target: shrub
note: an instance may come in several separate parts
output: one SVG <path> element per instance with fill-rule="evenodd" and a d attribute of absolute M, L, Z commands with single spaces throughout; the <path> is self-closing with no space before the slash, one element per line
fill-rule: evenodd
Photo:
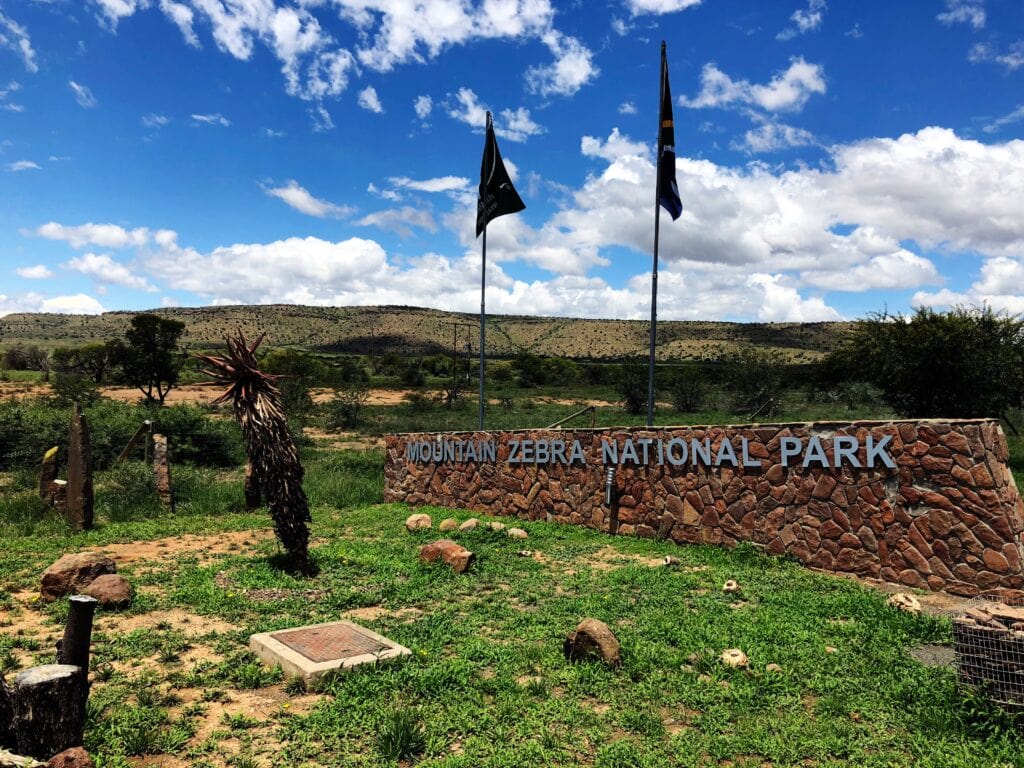
<path fill-rule="evenodd" d="M 780 351 L 756 347 L 747 347 L 729 357 L 725 373 L 726 385 L 732 396 L 734 409 L 739 412 L 757 413 L 761 415 L 771 416 L 776 410 L 785 372 L 785 360 Z"/>
<path fill-rule="evenodd" d="M 404 385 L 417 388 L 425 386 L 426 381 L 426 377 L 422 367 L 418 361 L 412 360 L 407 363 L 402 369 L 400 375 L 400 379 Z"/>
<path fill-rule="evenodd" d="M 888 402 L 902 414 L 916 417 L 957 416 L 966 417 L 1001 416 L 1024 399 L 1024 320 L 991 309 L 959 307 L 944 313 L 921 307 L 911 316 L 879 314 L 859 322 L 848 343 L 830 357 L 829 364 L 846 370 L 850 376 L 860 374 L 880 388 Z"/>
<path fill-rule="evenodd" d="M 691 413 L 701 410 L 706 392 L 706 381 L 700 370 L 696 368 L 684 368 L 677 372 L 671 383 L 671 391 L 673 407 L 679 413 Z"/>
<path fill-rule="evenodd" d="M 642 358 L 631 358 L 623 363 L 619 368 L 616 387 L 624 408 L 630 415 L 637 415 L 645 412 L 648 400 L 648 363 Z"/>
<path fill-rule="evenodd" d="M 328 404 L 328 426 L 333 429 L 344 428 L 352 428 L 357 426 L 361 423 L 363 410 L 369 396 L 369 391 L 366 387 L 355 385 L 346 389 L 337 391 L 332 399 Z"/>
<path fill-rule="evenodd" d="M 53 377 L 52 383 L 53 391 L 52 397 L 55 403 L 60 406 L 69 406 L 76 402 L 80 402 L 84 408 L 96 402 L 101 396 L 98 387 L 93 379 L 86 374 L 78 373 L 57 372 Z"/>

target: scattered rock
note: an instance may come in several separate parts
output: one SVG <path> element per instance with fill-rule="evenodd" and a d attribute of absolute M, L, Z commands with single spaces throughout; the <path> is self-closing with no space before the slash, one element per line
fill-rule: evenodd
<path fill-rule="evenodd" d="M 488 522 L 488 528 L 495 531 L 501 531 L 506 528 L 505 524 L 496 521 Z"/>
<path fill-rule="evenodd" d="M 72 593 L 79 592 L 89 585 L 99 576 L 116 573 L 116 566 L 113 560 L 103 555 L 91 551 L 64 555 L 42 573 L 40 594 L 43 601 L 51 601 Z"/>
<path fill-rule="evenodd" d="M 599 656 L 608 666 L 617 667 L 621 662 L 621 651 L 619 642 L 614 634 L 604 622 L 591 618 L 585 618 L 578 625 L 575 631 L 569 633 L 562 647 L 567 660 L 576 661 L 588 658 L 592 656 Z"/>
<path fill-rule="evenodd" d="M 533 556 L 533 550 L 522 550 L 517 552 L 517 556 L 529 558 Z"/>
<path fill-rule="evenodd" d="M 76 747 L 64 751 L 56 755 L 49 760 L 47 764 L 47 768 L 94 768 L 94 763 L 83 747 Z"/>
<path fill-rule="evenodd" d="M 825 646 L 825 651 L 830 654 L 833 654 L 838 652 L 838 648 L 837 648 L 833 646 Z"/>
<path fill-rule="evenodd" d="M 458 522 L 453 518 L 446 518 L 439 524 L 438 529 L 441 532 L 448 532 L 456 530 L 458 527 Z"/>
<path fill-rule="evenodd" d="M 506 530 L 506 535 L 511 538 L 518 539 L 524 539 L 528 538 L 528 534 L 525 530 L 518 528 L 510 528 Z"/>
<path fill-rule="evenodd" d="M 731 594 L 733 593 L 737 593 L 740 591 L 740 587 L 737 581 L 730 579 L 724 583 L 722 588 L 723 592 Z"/>
<path fill-rule="evenodd" d="M 478 525 L 480 521 L 476 518 L 470 518 L 457 527 L 460 532 L 466 532 L 474 530 Z"/>
<path fill-rule="evenodd" d="M 475 558 L 475 554 L 450 539 L 443 539 L 420 547 L 420 558 L 425 562 L 431 563 L 441 560 L 457 573 L 464 573 L 470 566 Z"/>
<path fill-rule="evenodd" d="M 664 558 L 663 563 L 663 567 L 676 567 L 680 565 L 680 560 L 676 557 L 669 555 Z"/>
<path fill-rule="evenodd" d="M 765 668 L 767 672 L 776 673 L 780 673 L 783 671 L 781 666 L 776 663 L 770 663 Z"/>
<path fill-rule="evenodd" d="M 93 597 L 98 601 L 98 606 L 102 608 L 123 608 L 130 605 L 132 598 L 132 592 L 130 584 L 124 576 L 117 574 L 106 574 L 95 579 L 83 590 L 83 594 Z"/>
<path fill-rule="evenodd" d="M 899 610 L 916 615 L 921 613 L 922 607 L 918 599 L 912 595 L 900 592 L 894 594 L 888 598 L 887 605 L 897 608 Z"/>
<path fill-rule="evenodd" d="M 424 529 L 428 529 L 432 527 L 432 520 L 429 515 L 420 513 L 422 514 L 414 514 L 409 516 L 405 523 L 407 530 L 411 532 L 417 530 Z"/>
<path fill-rule="evenodd" d="M 731 668 L 746 668 L 750 664 L 747 656 L 741 649 L 728 649 L 723 651 L 720 657 L 722 663 Z"/>

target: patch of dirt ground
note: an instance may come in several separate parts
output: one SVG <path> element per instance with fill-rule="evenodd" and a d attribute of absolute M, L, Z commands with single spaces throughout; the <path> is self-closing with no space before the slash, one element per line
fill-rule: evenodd
<path fill-rule="evenodd" d="M 585 562 L 590 568 L 600 571 L 609 571 L 632 565 L 643 565 L 651 567 L 663 566 L 663 557 L 651 557 L 621 552 L 611 545 L 607 545 L 596 552 L 588 556 Z"/>
<path fill-rule="evenodd" d="M 195 556 L 202 563 L 207 563 L 218 557 L 229 555 L 251 554 L 265 541 L 273 539 L 273 532 L 270 528 L 244 531 L 227 532 L 210 535 L 187 534 L 148 541 L 140 541 L 105 545 L 92 550 L 108 556 L 115 561 L 118 567 L 143 561 L 152 561 L 157 563 L 182 556 Z"/>

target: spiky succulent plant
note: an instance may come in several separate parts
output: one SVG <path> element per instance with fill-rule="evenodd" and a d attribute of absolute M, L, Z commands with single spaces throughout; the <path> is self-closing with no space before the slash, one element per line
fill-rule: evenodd
<path fill-rule="evenodd" d="M 201 355 L 196 356 L 209 367 L 201 371 L 213 379 L 208 383 L 224 385 L 226 389 L 214 402 L 232 402 L 235 416 L 241 428 L 249 460 L 252 466 L 256 482 L 266 498 L 277 536 L 286 552 L 292 569 L 305 573 L 310 572 L 308 545 L 310 515 L 308 501 L 302 486 L 304 472 L 299 459 L 297 448 L 289 430 L 279 390 L 275 383 L 280 377 L 260 371 L 254 353 L 265 337 L 263 333 L 250 345 L 239 328 L 236 336 L 225 336 L 228 350 L 225 356 Z"/>

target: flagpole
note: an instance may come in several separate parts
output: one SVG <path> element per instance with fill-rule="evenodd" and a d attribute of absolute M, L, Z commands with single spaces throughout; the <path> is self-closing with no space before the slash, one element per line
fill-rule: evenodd
<path fill-rule="evenodd" d="M 662 141 L 662 108 L 664 100 L 665 73 L 666 67 L 666 44 L 662 40 L 661 53 L 658 118 L 658 137 L 656 157 L 655 212 L 655 226 L 653 256 L 651 313 L 649 351 L 648 399 L 647 406 L 647 427 L 653 427 L 655 392 L 655 356 L 657 313 L 657 294 L 660 218 L 659 179 L 661 156 L 663 148 Z"/>
<path fill-rule="evenodd" d="M 479 371 L 479 430 L 484 430 L 485 408 L 485 290 L 487 229 L 485 224 L 483 229 L 482 254 L 481 287 L 480 332 Z"/>

